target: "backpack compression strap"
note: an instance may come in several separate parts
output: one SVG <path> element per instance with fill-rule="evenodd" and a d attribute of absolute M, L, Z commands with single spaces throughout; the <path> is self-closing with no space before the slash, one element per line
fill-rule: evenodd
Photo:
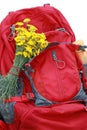
<path fill-rule="evenodd" d="M 26 93 L 26 95 L 18 96 L 12 97 L 9 99 L 8 99 L 4 101 L 9 103 L 10 102 L 28 102 L 30 100 L 34 100 L 34 94 L 32 93 Z"/>
<path fill-rule="evenodd" d="M 61 42 L 53 42 L 49 44 L 46 48 L 53 46 L 55 46 L 61 44 L 70 44 L 72 43 L 64 42 L 59 43 Z M 87 47 L 87 45 L 82 45 L 84 46 L 79 45 L 75 45 L 80 47 L 79 48 L 78 50 L 83 50 L 84 51 Z"/>

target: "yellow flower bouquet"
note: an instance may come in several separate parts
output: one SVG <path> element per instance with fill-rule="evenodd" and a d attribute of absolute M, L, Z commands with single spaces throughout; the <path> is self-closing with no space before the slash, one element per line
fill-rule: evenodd
<path fill-rule="evenodd" d="M 14 34 L 13 32 L 14 39 L 16 46 L 16 50 L 15 57 L 13 63 L 13 64 L 10 70 L 6 76 L 1 76 L 0 79 L 0 100 L 3 100 L 7 98 L 8 99 L 13 96 L 15 96 L 17 89 L 16 90 L 17 86 L 17 82 L 20 70 L 23 68 L 24 64 L 36 56 L 39 55 L 40 52 L 48 46 L 48 41 L 47 43 L 46 37 L 44 33 L 37 33 L 37 31 L 38 29 L 34 26 L 30 24 L 30 20 L 31 19 L 27 18 L 22 21 L 23 22 L 18 22 L 13 25 L 12 24 L 12 28 L 14 28 Z"/>

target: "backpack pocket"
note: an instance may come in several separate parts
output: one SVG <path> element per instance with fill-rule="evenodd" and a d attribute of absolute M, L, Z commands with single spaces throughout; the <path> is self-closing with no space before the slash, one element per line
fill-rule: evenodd
<path fill-rule="evenodd" d="M 48 100 L 52 101 L 53 102 L 61 102 L 71 100 L 78 92 L 80 90 L 81 84 L 79 73 L 77 65 L 77 62 L 75 56 L 74 56 L 72 51 L 67 47 L 66 46 L 65 44 L 62 44 L 55 47 L 48 48 L 45 52 L 38 56 L 31 64 L 31 65 L 34 69 L 34 72 L 30 73 L 31 76 L 33 80 L 34 84 L 35 87 L 39 94 L 41 95 Z M 65 55 L 64 53 L 65 51 Z"/>

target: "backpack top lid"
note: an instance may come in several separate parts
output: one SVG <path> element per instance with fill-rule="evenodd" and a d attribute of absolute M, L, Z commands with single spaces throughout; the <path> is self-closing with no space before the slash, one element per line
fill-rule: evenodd
<path fill-rule="evenodd" d="M 11 33 L 10 27 L 17 22 L 22 21 L 26 18 L 30 18 L 31 19 L 30 23 L 37 27 L 39 33 L 41 32 L 45 33 L 46 36 L 48 41 L 51 42 L 71 42 L 75 41 L 75 37 L 74 33 L 71 28 L 68 22 L 61 12 L 55 8 L 50 6 L 49 4 L 45 4 L 44 6 L 40 6 L 36 7 L 23 9 L 12 12 L 9 13 L 3 20 L 0 25 L 0 70 L 3 75 L 5 75 L 9 70 L 13 62 L 14 57 L 15 53 L 15 45 L 14 40 L 10 40 L 9 42 L 9 36 Z"/>

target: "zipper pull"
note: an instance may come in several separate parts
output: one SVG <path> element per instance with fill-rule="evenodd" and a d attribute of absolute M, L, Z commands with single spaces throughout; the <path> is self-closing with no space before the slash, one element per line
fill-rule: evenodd
<path fill-rule="evenodd" d="M 58 60 L 56 54 L 56 53 L 53 49 L 52 54 L 53 60 L 57 61 Z"/>
<path fill-rule="evenodd" d="M 58 60 L 58 58 L 56 54 L 56 51 L 52 50 L 52 57 L 56 64 L 57 68 L 62 69 L 65 67 L 65 62 L 62 60 Z"/>
<path fill-rule="evenodd" d="M 62 27 L 58 28 L 55 30 L 60 31 L 61 31 L 69 35 L 70 35 L 68 31 L 67 32 L 65 28 L 60 28 Z"/>

